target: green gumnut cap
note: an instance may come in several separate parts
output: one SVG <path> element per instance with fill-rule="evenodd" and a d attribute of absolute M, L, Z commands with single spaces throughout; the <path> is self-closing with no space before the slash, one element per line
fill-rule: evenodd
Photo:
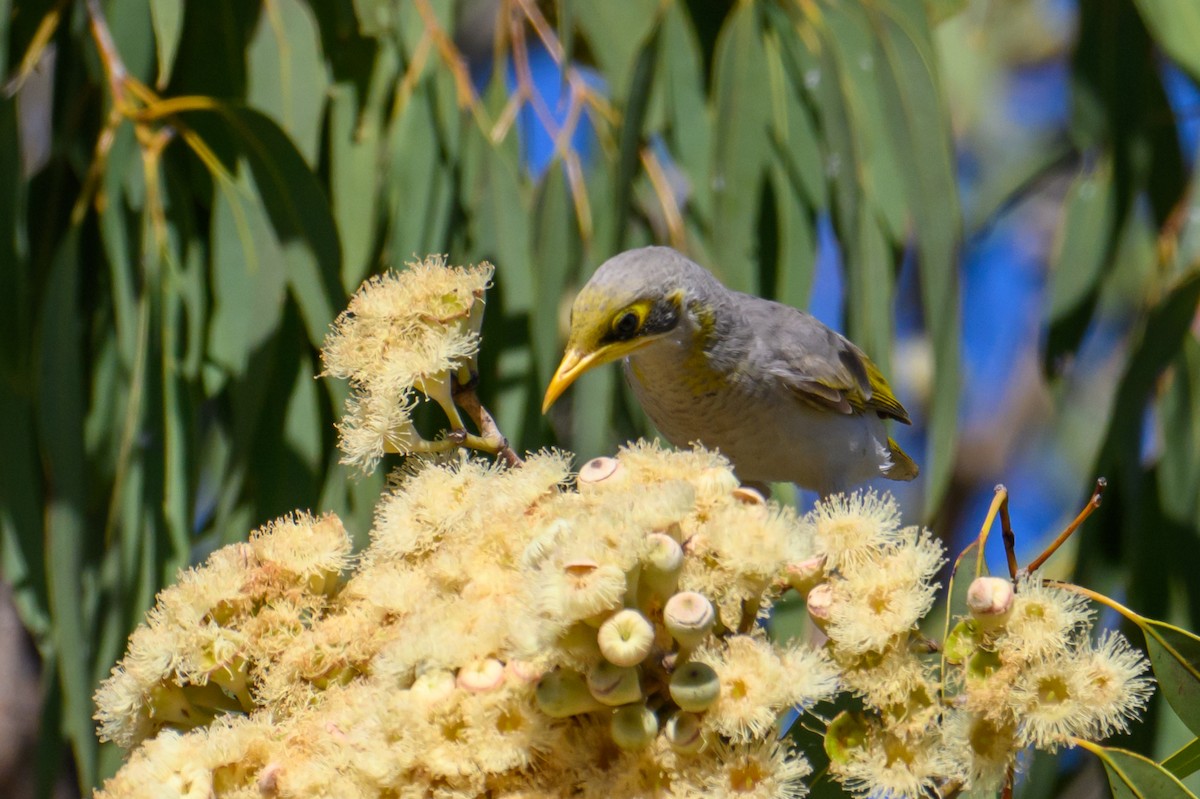
<path fill-rule="evenodd" d="M 683 710 L 693 712 L 702 712 L 710 707 L 720 695 L 720 680 L 714 669 L 706 664 L 695 662 L 688 662 L 677 668 L 670 680 L 669 689 L 673 701 Z"/>

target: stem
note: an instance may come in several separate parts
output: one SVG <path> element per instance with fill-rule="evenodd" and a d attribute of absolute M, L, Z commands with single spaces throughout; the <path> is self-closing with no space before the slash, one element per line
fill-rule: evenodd
<path fill-rule="evenodd" d="M 101 6 L 99 0 L 86 0 L 86 7 L 93 37 L 109 83 L 115 105 L 123 106 L 125 102 L 125 83 L 127 76 L 127 70 L 116 47 Z"/>
<path fill-rule="evenodd" d="M 1070 591 L 1084 596 L 1117 612 L 1140 627 L 1144 626 L 1145 618 L 1134 611 L 1107 596 L 1075 584 L 1062 581 L 1046 580 L 1044 584 Z"/>
<path fill-rule="evenodd" d="M 1094 491 L 1089 501 L 1062 533 L 1036 558 L 1025 568 L 1024 573 L 1028 574 L 1034 572 L 1066 542 L 1070 537 L 1099 506 L 1108 482 L 1103 476 L 1097 479 Z"/>
<path fill-rule="evenodd" d="M 517 467 L 522 465 L 523 461 L 511 447 L 490 413 L 481 403 L 476 392 L 479 376 L 472 374 L 465 384 L 459 383 L 457 374 L 452 378 L 454 402 L 463 409 L 475 424 L 480 432 L 480 436 L 467 435 L 464 441 L 465 445 L 495 454 L 502 458 L 509 467 Z"/>
<path fill-rule="evenodd" d="M 978 543 L 977 561 L 975 572 L 975 577 L 983 576 L 984 552 L 988 536 L 995 519 L 1001 508 L 1007 501 L 1007 488 L 999 483 L 995 488 L 995 493 L 977 539 Z"/>
<path fill-rule="evenodd" d="M 1018 576 L 1018 564 L 1015 551 L 1015 535 L 1012 529 L 1008 505 L 1007 491 L 1005 497 L 1000 506 L 1000 515 L 1002 534 L 1010 577 L 1015 582 Z"/>

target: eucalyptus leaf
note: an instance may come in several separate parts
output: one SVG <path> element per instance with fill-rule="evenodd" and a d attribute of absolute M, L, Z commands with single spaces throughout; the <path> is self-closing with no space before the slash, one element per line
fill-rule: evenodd
<path fill-rule="evenodd" d="M 1161 766 L 1181 780 L 1200 770 L 1200 736 L 1186 744 L 1173 754 L 1161 762 Z"/>
<path fill-rule="evenodd" d="M 1190 0 L 1135 0 L 1135 5 L 1159 46 L 1195 80 L 1200 81 L 1200 52 L 1195 45 L 1200 39 L 1200 6 Z"/>
<path fill-rule="evenodd" d="M 1147 649 L 1161 692 L 1180 718 L 1194 734 L 1200 735 L 1200 637 L 1178 627 L 1159 621 L 1143 618 L 1138 621 L 1146 637 Z"/>
<path fill-rule="evenodd" d="M 169 82 L 180 40 L 183 31 L 184 7 L 183 0 L 150 0 L 149 4 L 157 54 L 158 66 L 156 84 L 159 89 L 165 88 Z"/>
<path fill-rule="evenodd" d="M 1122 749 L 1106 747 L 1085 742 L 1077 743 L 1099 757 L 1104 766 L 1115 799 L 1195 799 L 1195 795 L 1184 786 L 1175 776 L 1153 761 L 1139 754 Z"/>
<path fill-rule="evenodd" d="M 715 56 L 714 81 L 715 124 L 710 178 L 714 200 L 712 241 L 715 270 L 726 284 L 734 289 L 753 292 L 757 289 L 757 270 L 758 249 L 755 242 L 753 221 L 756 217 L 770 144 L 768 135 L 771 121 L 770 88 L 764 78 L 767 66 L 760 40 L 759 12 L 756 4 L 742 3 L 737 5 L 722 29 Z"/>

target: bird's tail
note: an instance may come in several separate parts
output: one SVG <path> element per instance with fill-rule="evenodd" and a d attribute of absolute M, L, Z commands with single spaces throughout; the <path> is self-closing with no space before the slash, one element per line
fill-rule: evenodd
<path fill-rule="evenodd" d="M 892 463 L 890 467 L 883 472 L 884 476 L 892 480 L 909 481 L 915 478 L 919 473 L 919 467 L 899 446 L 890 436 L 887 442 Z"/>

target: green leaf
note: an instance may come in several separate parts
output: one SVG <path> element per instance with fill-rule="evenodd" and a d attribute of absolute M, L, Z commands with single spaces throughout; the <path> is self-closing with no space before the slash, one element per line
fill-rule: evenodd
<path fill-rule="evenodd" d="M 360 34 L 365 37 L 382 37 L 390 31 L 395 23 L 393 5 L 392 0 L 353 0 L 356 17 L 358 21 Z"/>
<path fill-rule="evenodd" d="M 41 307 L 38 335 L 37 431 L 50 492 L 45 509 L 44 528 L 49 606 L 52 619 L 51 637 L 58 660 L 58 684 L 63 696 L 63 729 L 75 755 L 80 787 L 86 792 L 95 780 L 96 744 L 92 722 L 90 661 L 92 637 L 84 599 L 86 545 L 90 538 L 85 516 L 87 502 L 86 467 L 83 448 L 84 388 L 83 330 L 80 303 L 78 232 L 73 230 L 59 247 L 52 264 Z"/>
<path fill-rule="evenodd" d="M 653 85 L 653 77 L 660 47 L 660 36 L 652 35 L 638 53 L 633 76 L 623 112 L 615 177 L 614 197 L 615 201 L 613 233 L 613 238 L 608 249 L 614 253 L 624 249 L 625 238 L 634 176 L 638 173 L 645 120 Z M 603 4 L 586 4 L 598 6 Z"/>
<path fill-rule="evenodd" d="M 656 28 L 662 4 L 656 0 L 629 0 L 619 3 L 594 2 L 590 0 L 569 0 L 563 5 L 568 6 L 580 32 L 590 45 L 590 50 L 607 82 L 612 96 L 623 97 L 639 90 L 634 85 L 638 59 L 644 43 Z"/>
<path fill-rule="evenodd" d="M 390 90 L 399 64 L 394 47 L 380 47 L 372 69 L 366 98 L 361 100 L 357 87 L 350 81 L 339 83 L 331 89 L 329 112 L 329 179 L 332 208 L 343 250 L 341 284 L 344 291 L 353 292 L 367 275 L 376 260 L 380 213 L 379 208 L 383 178 L 379 167 L 386 150 L 383 118 L 391 98 Z"/>
<path fill-rule="evenodd" d="M 329 81 L 316 21 L 308 4 L 299 0 L 263 0 L 263 10 L 252 39 L 246 49 L 247 71 L 247 104 L 273 118 L 288 136 L 310 166 L 315 167 Z"/>
<path fill-rule="evenodd" d="M 1200 270 L 1196 270 L 1178 280 L 1146 316 L 1141 337 L 1128 359 L 1121 379 L 1099 459 L 1097 473 L 1102 473 L 1110 467 L 1123 472 L 1129 465 L 1128 459 L 1139 452 L 1142 425 L 1138 423 L 1159 377 L 1176 356 L 1189 331 L 1200 296 Z"/>
<path fill-rule="evenodd" d="M 443 143 L 439 140 L 430 82 L 426 81 L 410 98 L 397 119 L 391 123 L 388 144 L 389 169 L 386 175 L 386 212 L 390 228 L 388 253 L 394 267 L 415 254 L 421 257 L 429 253 L 442 251 L 449 221 L 454 187 L 449 167 L 442 160 Z M 421 157 L 413 157 L 412 153 L 422 153 Z"/>
<path fill-rule="evenodd" d="M 925 4 L 930 16 L 932 24 L 937 25 L 959 14 L 968 4 L 968 0 L 925 0 Z"/>
<path fill-rule="evenodd" d="M 154 79 L 156 59 L 154 28 L 152 22 L 153 8 L 144 0 L 110 0 L 105 9 L 110 30 L 116 50 L 120 54 L 123 65 L 130 75 L 146 83 Z"/>
<path fill-rule="evenodd" d="M 1105 158 L 1089 171 L 1078 176 L 1070 189 L 1059 234 L 1060 239 L 1052 268 L 1049 317 L 1052 324 L 1074 310 L 1097 292 L 1099 281 L 1112 246 L 1111 233 L 1115 221 L 1116 203 L 1113 193 L 1111 160 Z"/>
<path fill-rule="evenodd" d="M 1092 170 L 1077 177 L 1068 195 L 1051 272 L 1048 318 L 1050 327 L 1044 358 L 1048 367 L 1053 367 L 1065 353 L 1075 350 L 1084 336 L 1092 317 L 1103 278 L 1114 257 L 1117 244 L 1117 199 L 1114 189 L 1111 158 L 1103 158 Z"/>
<path fill-rule="evenodd" d="M 825 40 L 831 44 L 835 61 L 838 65 L 837 82 L 843 97 L 857 163 L 861 166 L 857 172 L 837 170 L 839 180 L 858 180 L 867 200 L 885 224 L 890 239 L 901 240 L 905 237 L 909 210 L 914 200 L 909 186 L 907 198 L 897 148 L 905 139 L 895 135 L 898 122 L 885 102 L 884 92 L 888 90 L 887 81 L 879 76 L 878 31 L 872 30 L 864 9 L 855 4 L 842 4 L 830 8 L 824 18 L 828 28 Z M 849 239 L 857 239 L 863 225 L 860 217 L 841 220 Z M 851 252 L 847 260 L 849 270 L 856 267 L 857 252 Z M 938 119 L 924 121 L 936 125 Z"/>
<path fill-rule="evenodd" d="M 1135 0 L 1139 13 L 1157 43 L 1179 66 L 1190 74 L 1193 80 L 1200 81 L 1200 49 L 1195 45 L 1200 39 L 1200 5 L 1192 0 Z"/>
<path fill-rule="evenodd" d="M 692 178 L 687 195 L 688 211 L 707 220 L 711 215 L 711 188 L 701 177 L 707 173 L 711 156 L 712 117 L 705 98 L 703 58 L 688 16 L 682 3 L 671 3 L 665 9 L 661 31 L 661 52 L 656 80 L 662 94 L 666 124 L 665 139 L 671 153 L 684 173 Z"/>
<path fill-rule="evenodd" d="M 767 65 L 761 38 L 757 4 L 739 3 L 721 31 L 717 44 L 714 67 L 715 131 L 710 175 L 714 200 L 712 244 L 716 272 L 729 287 L 753 293 L 758 287 L 758 251 L 754 221 L 757 215 L 765 166 L 770 147 L 769 131 L 771 122 L 770 89 L 766 79 Z"/>
<path fill-rule="evenodd" d="M 805 103 L 800 83 L 795 76 L 803 70 L 795 62 L 799 57 L 790 50 L 802 47 L 801 38 L 796 35 L 785 12 L 775 6 L 768 6 L 767 16 L 772 28 L 767 54 L 772 80 L 772 99 L 773 115 L 771 129 L 771 141 L 777 161 L 784 167 L 788 176 L 798 186 L 797 199 L 811 207 L 824 207 L 829 200 L 822 164 L 822 155 L 814 121 Z"/>
<path fill-rule="evenodd" d="M 538 269 L 534 288 L 534 303 L 531 310 L 532 336 L 539 384 L 548 385 L 558 361 L 560 343 L 559 336 L 559 305 L 563 300 L 568 281 L 576 274 L 582 252 L 574 208 L 562 163 L 555 163 L 546 174 L 535 204 L 533 252 Z"/>
<path fill-rule="evenodd" d="M 1182 720 L 1194 734 L 1200 735 L 1200 637 L 1180 628 L 1157 620 L 1141 618 L 1138 622 L 1146 637 L 1147 649 L 1162 694 Z"/>
<path fill-rule="evenodd" d="M 848 281 L 848 329 L 850 336 L 887 375 L 890 371 L 890 352 L 893 333 L 893 259 L 882 227 L 868 208 L 863 207 L 857 233 L 856 262 L 846 270 Z"/>
<path fill-rule="evenodd" d="M 255 110 L 237 106 L 221 106 L 221 113 L 234 133 L 253 178 L 252 187 L 270 224 L 268 241 L 259 236 L 256 244 L 282 262 L 290 291 L 299 305 L 311 343 L 319 348 L 345 296 L 340 283 L 340 244 L 337 230 L 322 186 L 287 135 L 270 118 Z"/>
<path fill-rule="evenodd" d="M 281 315 L 286 289 L 286 275 L 264 211 L 254 200 L 254 189 L 248 168 L 243 168 L 233 191 L 221 191 L 215 198 L 212 227 L 212 272 L 213 310 L 208 332 L 208 352 L 210 360 L 237 376 L 246 372 L 250 357 L 276 331 Z M 210 383 L 208 390 L 214 393 L 220 386 Z"/>
<path fill-rule="evenodd" d="M 1166 515 L 1174 521 L 1186 525 L 1195 524 L 1200 518 L 1200 497 L 1195 489 L 1200 483 L 1200 410 L 1200 343 L 1193 333 L 1185 338 L 1181 351 L 1175 361 L 1172 381 L 1162 396 L 1159 407 L 1163 429 L 1171 433 L 1163 437 L 1163 448 L 1158 473 L 1159 500 Z"/>
<path fill-rule="evenodd" d="M 1106 747 L 1083 741 L 1075 742 L 1099 757 L 1105 768 L 1114 799 L 1196 799 L 1194 794 L 1185 787 L 1175 776 L 1153 761 L 1139 754 L 1121 749 Z"/>
<path fill-rule="evenodd" d="M 158 68 L 156 83 L 158 89 L 164 89 L 169 82 L 181 35 L 183 31 L 184 9 L 183 0 L 150 0 L 150 10 L 157 54 Z"/>
<path fill-rule="evenodd" d="M 1200 770 L 1200 737 L 1194 739 L 1163 761 L 1161 765 L 1179 779 L 1183 779 Z"/>
<path fill-rule="evenodd" d="M 872 7 L 871 18 L 878 37 L 878 55 L 881 90 L 896 151 L 906 154 L 900 164 L 917 243 L 924 314 L 933 345 L 935 370 L 926 459 L 923 468 L 926 516 L 937 511 L 949 485 L 958 436 L 960 313 L 957 254 L 961 225 L 948 122 L 935 71 L 935 58 L 918 0 L 900 0 Z"/>
<path fill-rule="evenodd" d="M 816 264 L 816 239 L 814 217 L 808 212 L 802 199 L 798 196 L 800 189 L 797 183 L 779 161 L 772 167 L 771 176 L 775 193 L 781 200 L 776 203 L 778 247 L 774 296 L 778 301 L 800 308 L 807 308 Z"/>

